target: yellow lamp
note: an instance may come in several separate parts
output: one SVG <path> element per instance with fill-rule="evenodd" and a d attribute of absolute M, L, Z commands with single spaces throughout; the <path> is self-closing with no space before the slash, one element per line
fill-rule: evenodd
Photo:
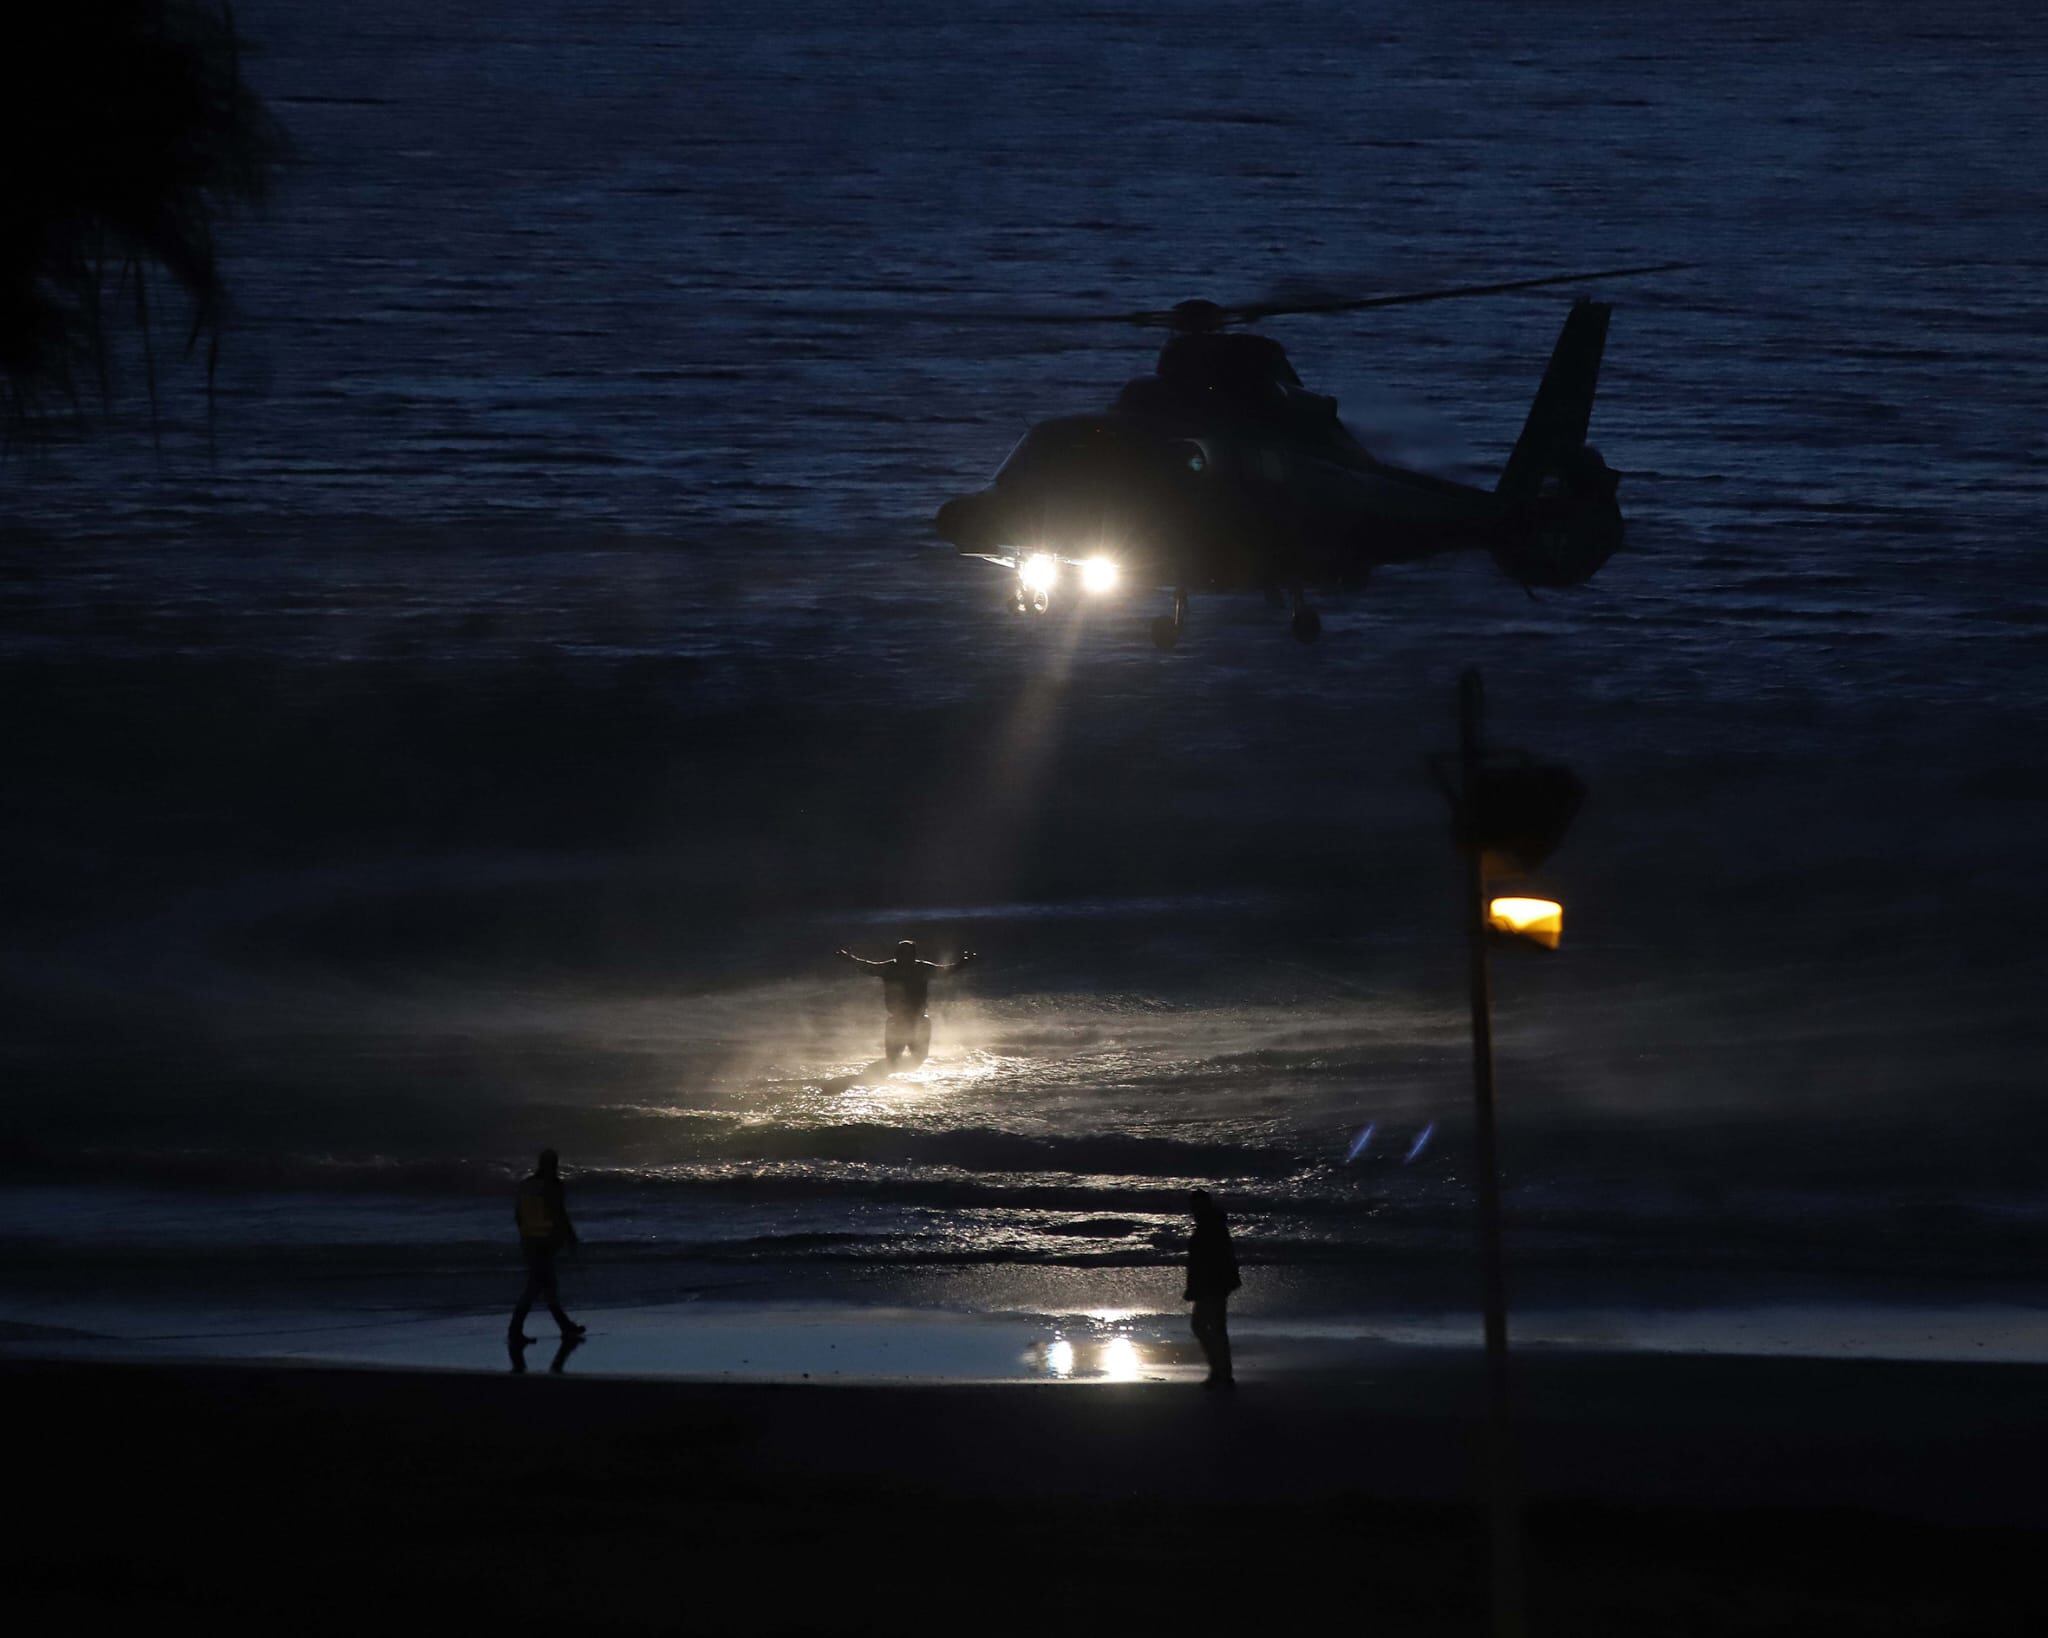
<path fill-rule="evenodd" d="M 1489 903 L 1487 921 L 1489 929 L 1499 934 L 1524 939 L 1551 950 L 1557 949 L 1561 940 L 1563 911 L 1561 904 L 1551 900 L 1520 897 L 1493 898 Z"/>

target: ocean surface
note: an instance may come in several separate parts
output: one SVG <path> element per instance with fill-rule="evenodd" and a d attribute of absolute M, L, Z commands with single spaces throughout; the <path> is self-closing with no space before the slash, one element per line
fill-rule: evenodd
<path fill-rule="evenodd" d="M 0 1320 L 27 1322 L 114 1292 L 354 1311 L 490 1309 L 513 1294 L 508 1182 L 554 1144 L 591 1252 L 570 1301 L 627 1307 L 711 1292 L 1069 1312 L 1173 1310 L 1184 1190 L 1207 1185 L 1234 1215 L 1251 1314 L 1468 1315 L 1474 1302 L 1469 1055 L 1456 860 L 1423 757 L 1451 745 L 1457 673 L 1483 666 L 1495 735 L 1572 761 L 1592 797 L 1542 881 L 1569 905 L 1565 949 L 1496 963 L 1511 1280 L 1530 1300 L 1612 1314 L 1878 1303 L 2026 1314 L 2048 1258 L 2042 916 L 2048 905 L 2048 211 L 2048 20 L 2001 5 L 1017 5 L 241 4 L 247 65 L 297 149 L 268 212 L 225 236 L 235 311 L 210 412 L 198 365 L 168 365 L 153 439 L 133 347 L 116 413 L 0 459 L 0 685 L 8 702 L 0 967 Z M 1007 320 L 1314 289 L 1367 293 L 1673 259 L 1693 269 L 1597 289 L 1616 305 L 1592 436 L 1623 480 L 1630 544 L 1585 590 L 1531 599 L 1476 557 L 1383 570 L 1303 649 L 1258 598 L 1198 600 L 1176 653 L 1143 640 L 1149 598 L 1019 623 L 997 573 L 938 547 L 932 512 L 986 478 L 1034 419 L 1101 406 L 1153 356 L 1147 331 Z M 1571 289 L 1265 326 L 1382 456 L 1488 484 L 1515 438 Z M 935 1056 L 916 1073 L 878 1076 L 879 987 L 832 958 L 903 938 L 982 959 L 935 990 Z"/>

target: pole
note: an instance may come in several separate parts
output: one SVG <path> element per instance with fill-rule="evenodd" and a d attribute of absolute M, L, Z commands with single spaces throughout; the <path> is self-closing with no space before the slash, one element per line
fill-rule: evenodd
<path fill-rule="evenodd" d="M 1488 1415 L 1489 1524 L 1493 1631 L 1496 1638 L 1521 1638 L 1524 1634 L 1521 1535 L 1511 1418 L 1505 1269 L 1498 1164 L 1484 846 L 1468 825 L 1461 841 L 1466 857 L 1467 913 L 1475 1104 L 1475 1135 L 1479 1233 L 1482 1270 Z M 1460 678 L 1460 740 L 1462 791 L 1467 802 L 1473 798 L 1483 754 L 1483 683 L 1475 667 Z"/>

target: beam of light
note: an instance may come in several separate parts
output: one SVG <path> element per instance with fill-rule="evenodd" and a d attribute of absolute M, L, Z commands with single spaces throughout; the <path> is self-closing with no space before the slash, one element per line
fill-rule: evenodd
<path fill-rule="evenodd" d="M 1367 1149 L 1376 1130 L 1376 1122 L 1369 1122 L 1355 1137 L 1350 1146 L 1345 1158 L 1344 1164 L 1350 1164 L 1362 1155 Z"/>
<path fill-rule="evenodd" d="M 1081 580 L 1084 591 L 1093 594 L 1102 594 L 1112 591 L 1117 585 L 1120 571 L 1116 562 L 1108 557 L 1094 556 L 1085 560 L 1081 566 Z"/>
<path fill-rule="evenodd" d="M 1045 1366 L 1049 1373 L 1056 1378 L 1065 1379 L 1072 1376 L 1075 1364 L 1075 1352 L 1073 1344 L 1065 1338 L 1055 1338 L 1045 1349 Z"/>
<path fill-rule="evenodd" d="M 1025 555 L 1019 567 L 1019 578 L 1025 588 L 1034 593 L 1050 593 L 1057 579 L 1059 561 L 1052 553 L 1038 552 Z"/>
<path fill-rule="evenodd" d="M 1434 1133 L 1436 1123 L 1433 1119 L 1422 1130 L 1408 1150 L 1403 1165 L 1411 1164 L 1424 1152 Z"/>
<path fill-rule="evenodd" d="M 929 830 L 910 852 L 923 863 L 930 902 L 967 903 L 1008 896 L 1015 886 L 1018 858 L 1043 806 L 1043 775 L 1054 759 L 1065 725 L 1068 686 L 1085 621 L 1053 620 L 1036 623 L 1029 632 L 1025 670 L 976 751 L 953 762 L 946 790 L 931 792 Z"/>

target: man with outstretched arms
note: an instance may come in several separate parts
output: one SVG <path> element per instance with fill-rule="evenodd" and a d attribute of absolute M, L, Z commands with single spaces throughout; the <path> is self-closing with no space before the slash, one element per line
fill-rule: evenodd
<path fill-rule="evenodd" d="M 957 971 L 976 959 L 974 952 L 964 952 L 955 963 L 938 963 L 920 960 L 914 940 L 901 941 L 892 960 L 866 960 L 842 948 L 836 955 L 881 977 L 885 1004 L 885 1059 L 893 1070 L 899 1054 L 907 1054 L 910 1068 L 921 1064 L 929 1053 L 930 1025 L 927 1008 L 930 979 Z"/>

